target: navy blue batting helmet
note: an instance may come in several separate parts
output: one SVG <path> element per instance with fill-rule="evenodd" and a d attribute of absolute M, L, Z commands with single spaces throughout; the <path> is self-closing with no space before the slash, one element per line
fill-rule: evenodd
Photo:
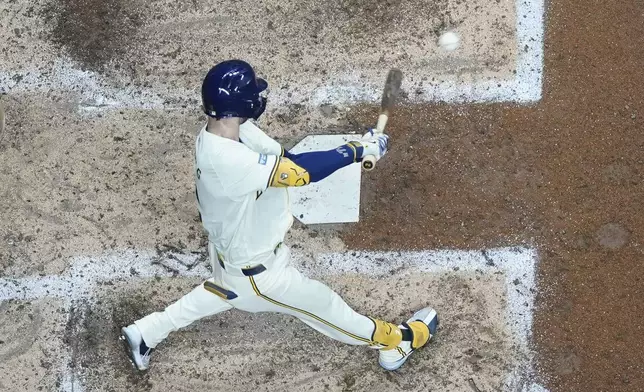
<path fill-rule="evenodd" d="M 266 106 L 266 97 L 259 96 L 261 92 L 267 89 L 268 85 L 265 80 L 257 77 L 251 65 L 241 60 L 228 60 L 220 63 L 211 68 L 204 80 L 202 86 L 202 101 L 205 113 L 209 116 L 218 119 L 229 117 L 237 117 L 258 119 L 264 111 Z"/>

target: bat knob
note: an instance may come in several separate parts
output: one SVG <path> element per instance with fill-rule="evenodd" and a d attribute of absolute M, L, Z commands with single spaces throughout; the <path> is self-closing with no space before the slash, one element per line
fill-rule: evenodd
<path fill-rule="evenodd" d="M 371 155 L 369 155 L 364 158 L 362 162 L 362 168 L 366 171 L 370 171 L 374 169 L 375 167 L 376 160 L 375 156 Z"/>

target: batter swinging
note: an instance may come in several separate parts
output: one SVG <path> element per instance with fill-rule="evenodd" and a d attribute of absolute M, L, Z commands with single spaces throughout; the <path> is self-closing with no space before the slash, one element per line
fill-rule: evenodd
<path fill-rule="evenodd" d="M 234 308 L 250 312 L 277 312 L 292 315 L 328 337 L 353 345 L 365 345 L 379 350 L 379 363 L 385 369 L 394 370 L 400 367 L 413 351 L 425 345 L 436 333 L 438 318 L 436 312 L 429 307 L 416 312 L 407 322 L 397 325 L 357 313 L 337 294 L 321 282 L 309 279 L 289 264 L 289 248 L 282 242 L 293 221 L 288 200 L 288 187 L 304 186 L 323 179 L 339 169 L 373 154 L 378 160 L 387 152 L 388 136 L 370 131 L 358 141 L 350 142 L 333 150 L 291 154 L 249 121 L 260 117 L 267 105 L 262 93 L 267 87 L 267 81 L 257 78 L 250 64 L 239 60 L 229 60 L 218 64 L 209 71 L 203 82 L 202 95 L 204 110 L 210 119 L 196 138 L 195 178 L 198 209 L 209 238 L 209 252 L 213 276 L 161 312 L 155 312 L 122 329 L 122 338 L 126 341 L 131 359 L 139 370 L 148 369 L 152 350 L 172 332 L 203 318 Z"/>

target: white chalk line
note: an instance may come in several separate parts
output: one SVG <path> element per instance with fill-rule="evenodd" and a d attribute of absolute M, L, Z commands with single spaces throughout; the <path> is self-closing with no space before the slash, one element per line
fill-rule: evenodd
<path fill-rule="evenodd" d="M 409 94 L 412 101 L 425 102 L 438 101 L 455 103 L 478 102 L 509 102 L 528 103 L 540 100 L 542 95 L 543 67 L 544 0 L 516 0 L 516 10 L 517 58 L 515 66 L 516 73 L 512 79 L 478 81 L 473 83 L 454 81 L 447 81 L 424 85 L 419 94 Z M 0 85 L 6 91 L 25 92 L 59 89 L 78 92 L 83 101 L 79 107 L 80 112 L 91 112 L 117 108 L 134 108 L 171 110 L 180 108 L 191 100 L 200 100 L 199 88 L 189 89 L 164 86 L 157 86 L 153 89 L 116 88 L 98 74 L 73 68 L 71 59 L 60 59 L 56 61 L 52 70 L 45 75 L 34 69 L 11 73 L 0 72 Z M 292 89 L 278 90 L 271 94 L 272 107 L 298 102 L 316 106 L 326 103 L 347 104 L 379 101 L 381 92 L 380 83 L 365 86 L 365 80 L 358 75 L 341 75 L 322 87 L 304 87 L 297 92 Z"/>
<path fill-rule="evenodd" d="M 500 272 L 504 275 L 507 299 L 506 323 L 518 352 L 524 359 L 505 377 L 505 391 L 537 392 L 546 390 L 531 381 L 534 375 L 534 357 L 530 345 L 534 299 L 536 293 L 535 270 L 538 258 L 535 249 L 520 247 L 491 249 L 482 251 L 442 250 L 407 252 L 356 252 L 320 254 L 311 258 L 293 251 L 291 264 L 310 277 L 355 273 L 371 276 L 389 275 L 393 272 L 412 273 L 416 271 L 431 273 L 478 273 L 486 275 Z M 166 257 L 159 257 L 156 251 L 123 250 L 93 258 L 85 257 L 74 258 L 69 269 L 60 276 L 39 276 L 15 279 L 7 278 L 0 279 L 0 301 L 11 300 L 33 300 L 46 297 L 58 298 L 64 301 L 69 309 L 75 301 L 82 299 L 91 300 L 97 293 L 96 287 L 103 282 L 121 282 L 173 276 L 208 278 L 211 274 L 205 263 L 199 262 L 201 256 L 197 254 L 166 253 Z M 61 392 L 82 391 L 82 386 L 70 366 L 70 352 L 62 368 L 63 379 Z"/>

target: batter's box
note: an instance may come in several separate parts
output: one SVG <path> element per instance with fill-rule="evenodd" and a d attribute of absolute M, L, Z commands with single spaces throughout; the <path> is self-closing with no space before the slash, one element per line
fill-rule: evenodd
<path fill-rule="evenodd" d="M 0 351 L 5 371 L 0 382 L 9 386 L 21 381 L 14 370 L 22 363 L 42 364 L 43 368 L 34 370 L 40 382 L 23 383 L 27 390 L 85 391 L 106 390 L 191 391 L 202 388 L 237 391 L 314 390 L 344 390 L 466 391 L 475 387 L 483 391 L 545 391 L 534 380 L 534 358 L 530 343 L 534 301 L 536 252 L 528 248 L 501 248 L 482 251 L 441 250 L 420 252 L 356 252 L 323 254 L 311 257 L 295 252 L 292 262 L 307 275 L 322 280 L 339 293 L 359 312 L 394 321 L 404 320 L 416 309 L 429 305 L 436 308 L 441 318 L 441 326 L 435 342 L 417 353 L 397 372 L 386 372 L 377 365 L 376 352 L 367 348 L 343 345 L 315 332 L 292 317 L 266 313 L 250 314 L 234 310 L 205 319 L 171 335 L 155 352 L 152 366 L 147 373 L 134 372 L 117 339 L 120 326 L 149 312 L 160 309 L 178 298 L 209 275 L 206 266 L 196 263 L 198 255 L 175 254 L 161 259 L 153 252 L 118 252 L 98 258 L 78 258 L 64 275 L 0 280 L 0 308 L 12 311 L 23 335 L 7 324 L 1 334 L 12 338 L 6 352 Z M 51 314 L 45 320 L 56 321 L 58 315 L 66 315 L 66 327 L 61 332 L 61 322 L 45 322 L 33 309 L 47 309 Z M 33 316 L 21 317 L 22 310 Z"/>

